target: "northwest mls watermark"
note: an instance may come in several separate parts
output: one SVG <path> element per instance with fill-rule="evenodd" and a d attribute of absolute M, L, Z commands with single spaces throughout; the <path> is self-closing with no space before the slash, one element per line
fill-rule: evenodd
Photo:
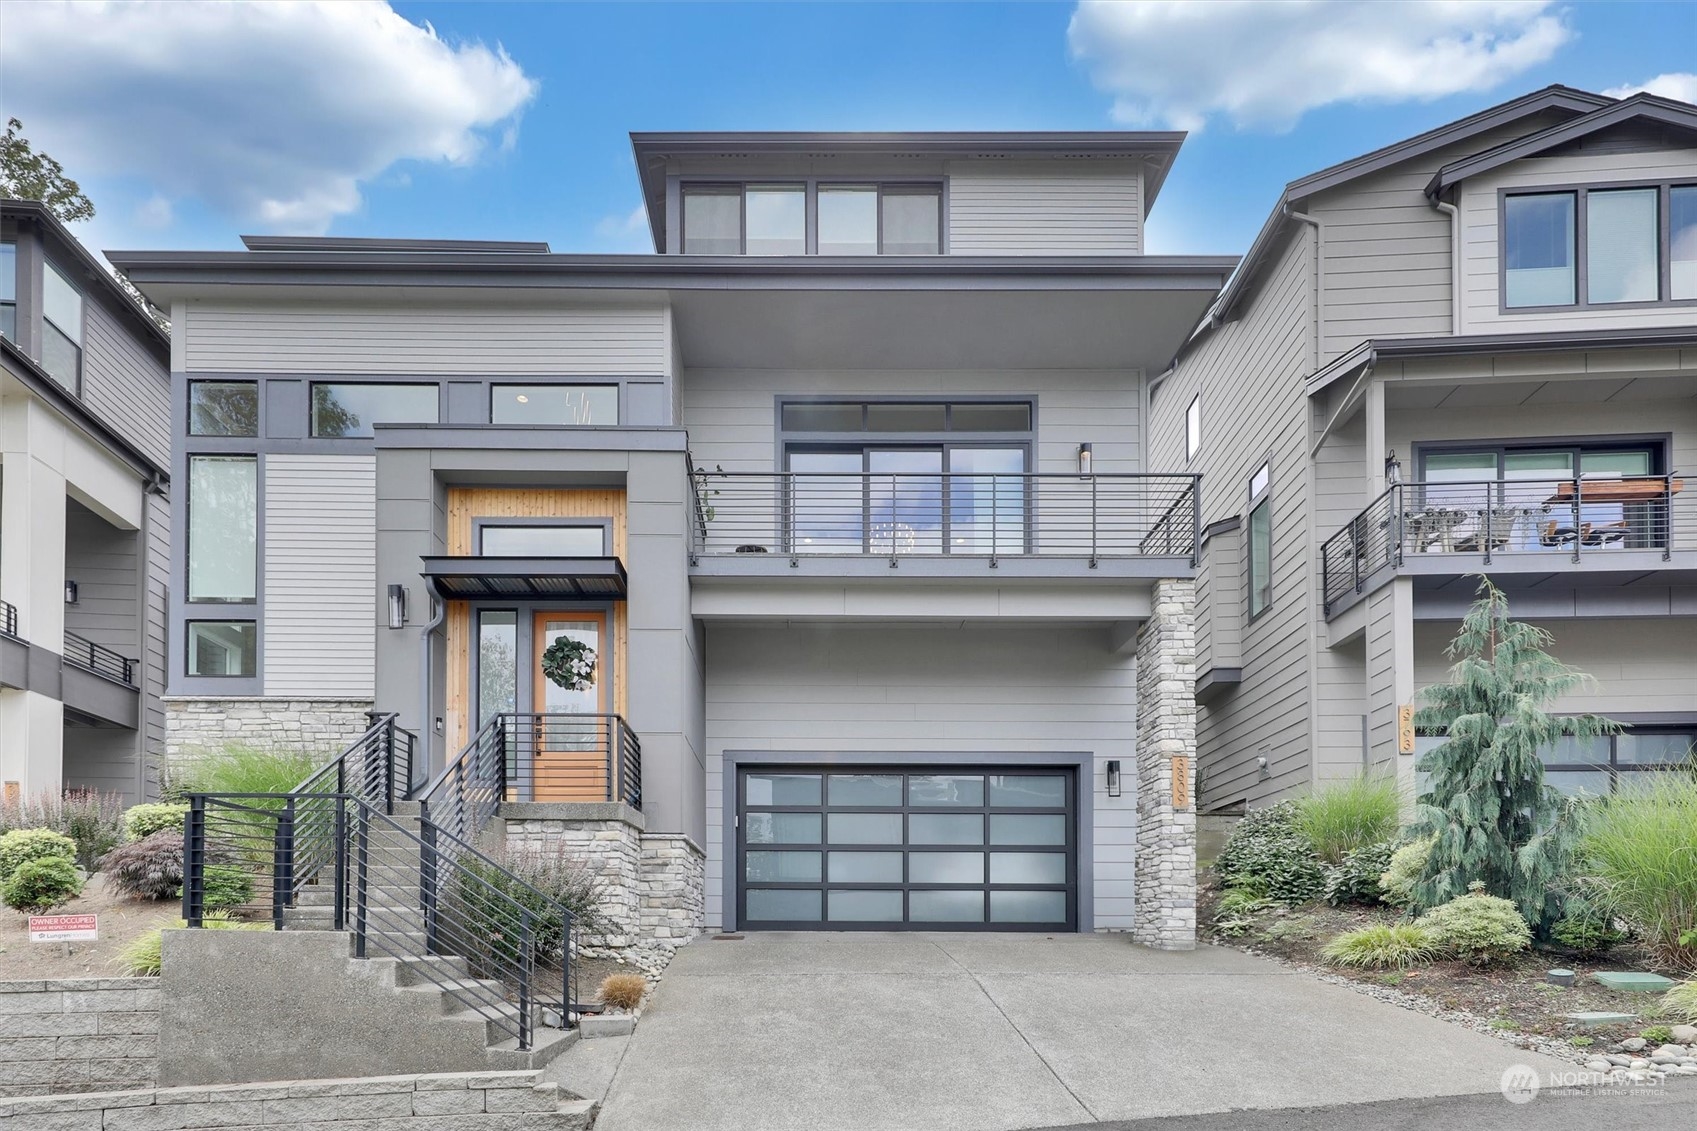
<path fill-rule="evenodd" d="M 1527 1104 L 1541 1097 L 1548 1099 L 1608 1096 L 1623 1098 L 1640 1095 L 1661 1085 L 1662 1077 L 1658 1074 L 1644 1073 L 1638 1078 L 1622 1073 L 1615 1073 L 1579 1068 L 1542 1072 L 1528 1065 L 1516 1064 L 1504 1070 L 1500 1083 L 1501 1094 L 1511 1104 Z"/>

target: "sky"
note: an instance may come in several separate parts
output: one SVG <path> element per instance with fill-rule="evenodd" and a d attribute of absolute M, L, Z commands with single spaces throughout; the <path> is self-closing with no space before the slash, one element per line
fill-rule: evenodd
<path fill-rule="evenodd" d="M 627 133 L 648 130 L 1186 129 L 1190 135 L 1149 219 L 1148 251 L 1158 254 L 1242 253 L 1287 181 L 1554 82 L 1620 95 L 1639 88 L 1697 101 L 1697 2 L 1557 4 L 1536 0 L 1416 0 L 1360 4 L 1329 0 L 992 4 L 426 3 L 344 0 L 334 3 L 57 3 L 17 0 L 0 7 L 0 114 L 21 118 L 25 134 L 83 184 L 99 214 L 74 230 L 92 249 L 238 249 L 241 233 L 547 240 L 557 252 L 651 252 Z"/>

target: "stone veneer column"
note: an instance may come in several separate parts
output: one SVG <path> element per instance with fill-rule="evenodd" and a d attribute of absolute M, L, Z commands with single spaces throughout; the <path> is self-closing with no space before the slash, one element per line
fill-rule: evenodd
<path fill-rule="evenodd" d="M 1194 804 L 1196 742 L 1194 583 L 1188 580 L 1162 579 L 1155 584 L 1152 613 L 1139 634 L 1137 645 L 1137 711 L 1135 904 L 1132 934 L 1136 941 L 1160 949 L 1194 949 L 1196 934 L 1196 824 Z M 1176 810 L 1173 804 L 1172 758 L 1184 756 L 1187 768 L 1183 792 L 1192 804 Z"/>

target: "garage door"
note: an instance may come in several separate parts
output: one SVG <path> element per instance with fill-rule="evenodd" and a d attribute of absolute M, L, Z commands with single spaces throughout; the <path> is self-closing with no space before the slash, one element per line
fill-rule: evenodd
<path fill-rule="evenodd" d="M 1052 768 L 902 767 L 843 771 L 782 767 L 744 767 L 739 771 L 736 863 L 738 924 L 749 930 L 1071 930 L 1076 928 L 1077 850 L 1073 770 Z"/>

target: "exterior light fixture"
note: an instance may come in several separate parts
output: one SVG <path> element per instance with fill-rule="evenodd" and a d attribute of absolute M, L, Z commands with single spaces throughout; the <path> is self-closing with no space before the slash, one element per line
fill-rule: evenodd
<path fill-rule="evenodd" d="M 1087 442 L 1079 444 L 1078 453 L 1078 469 L 1081 476 L 1087 476 L 1092 474 L 1093 461 L 1092 444 Z"/>
<path fill-rule="evenodd" d="M 1393 448 L 1389 453 L 1384 464 L 1385 479 L 1387 486 L 1393 486 L 1401 483 L 1401 465 Z"/>
<path fill-rule="evenodd" d="M 1118 797 L 1122 795 L 1121 762 L 1117 759 L 1106 762 L 1106 780 L 1108 797 Z"/>
<path fill-rule="evenodd" d="M 78 583 L 74 580 L 66 579 L 64 589 L 64 595 L 65 603 L 73 605 L 78 603 Z"/>
<path fill-rule="evenodd" d="M 390 584 L 387 588 L 388 616 L 388 628 L 393 629 L 403 628 L 406 622 L 406 616 L 407 596 L 405 587 L 400 584 Z"/>

